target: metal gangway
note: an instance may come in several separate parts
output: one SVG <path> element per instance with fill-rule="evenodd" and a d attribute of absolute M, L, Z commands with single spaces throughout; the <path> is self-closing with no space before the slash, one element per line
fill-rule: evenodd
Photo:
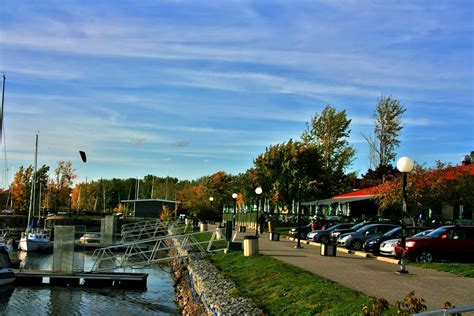
<path fill-rule="evenodd" d="M 127 239 L 136 239 L 111 246 L 94 250 L 93 256 L 93 265 L 90 272 L 97 272 L 108 271 L 122 268 L 144 266 L 169 261 L 176 258 L 183 258 L 187 257 L 189 251 L 198 252 L 204 252 L 223 251 L 227 246 L 227 242 L 215 243 L 221 240 L 225 235 L 225 229 L 218 228 L 213 231 L 186 233 L 182 233 L 180 229 L 173 223 L 167 223 L 168 229 L 165 235 L 153 235 L 156 231 L 157 233 L 163 229 L 163 223 L 157 223 L 157 227 L 154 231 L 149 223 L 143 223 L 147 229 L 143 229 L 141 234 L 138 226 L 126 228 Z M 138 236 L 146 238 L 138 239 Z"/>
<path fill-rule="evenodd" d="M 121 243 L 125 243 L 144 239 L 148 239 L 153 238 L 167 234 L 169 226 L 175 222 L 168 220 L 155 219 L 157 220 L 148 220 L 131 223 L 122 225 L 121 230 Z"/>

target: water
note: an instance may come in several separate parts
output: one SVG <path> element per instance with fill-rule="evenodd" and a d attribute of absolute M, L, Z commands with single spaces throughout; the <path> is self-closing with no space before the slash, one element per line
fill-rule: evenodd
<path fill-rule="evenodd" d="M 14 316 L 23 315 L 129 315 L 179 315 L 180 313 L 173 301 L 174 297 L 174 283 L 168 266 L 153 265 L 143 268 L 127 269 L 126 272 L 148 273 L 147 291 L 141 291 L 106 288 L 96 289 L 43 286 L 4 286 L 0 288 L 0 315 L 10 315 Z M 36 253 L 28 253 L 20 252 L 20 258 L 25 268 L 40 270 L 51 270 L 52 256 Z M 91 253 L 82 253 L 82 259 L 86 271 L 92 266 Z M 123 268 L 117 271 L 124 272 Z"/>

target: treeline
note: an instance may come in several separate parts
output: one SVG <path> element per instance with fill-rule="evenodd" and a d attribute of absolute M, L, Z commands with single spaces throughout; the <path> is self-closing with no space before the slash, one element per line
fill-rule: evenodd
<path fill-rule="evenodd" d="M 36 191 L 42 193 L 35 196 L 35 203 L 45 209 L 59 210 L 70 207 L 75 210 L 122 211 L 120 201 L 137 198 L 142 199 L 156 198 L 182 201 L 182 207 L 192 214 L 205 218 L 219 218 L 225 206 L 232 206 L 234 202 L 231 194 L 238 193 L 235 203 L 239 206 L 255 204 L 256 199 L 255 188 L 261 186 L 263 190 L 261 198 L 275 207 L 285 208 L 290 206 L 299 199 L 305 201 L 324 198 L 352 190 L 356 182 L 356 174 L 346 172 L 353 160 L 356 152 L 349 142 L 351 120 L 344 109 L 339 111 L 329 104 L 320 113 L 316 113 L 307 124 L 299 139 L 272 145 L 254 159 L 254 166 L 241 174 L 232 175 L 222 171 L 190 181 L 169 177 L 165 178 L 149 175 L 141 179 L 105 179 L 72 185 L 75 175 L 70 162 L 59 162 L 50 178 L 48 165 L 41 167 L 38 171 L 36 179 Z M 373 114 L 373 134 L 364 136 L 369 144 L 371 167 L 364 176 L 372 184 L 377 184 L 387 179 L 395 179 L 398 175 L 392 164 L 396 155 L 395 151 L 399 144 L 398 136 L 402 128 L 402 117 L 406 109 L 398 100 L 389 96 L 382 96 L 377 102 Z M 28 209 L 32 178 L 32 167 L 21 168 L 15 176 L 9 194 L 15 212 L 25 213 Z M 8 202 L 4 191 L 2 199 Z"/>

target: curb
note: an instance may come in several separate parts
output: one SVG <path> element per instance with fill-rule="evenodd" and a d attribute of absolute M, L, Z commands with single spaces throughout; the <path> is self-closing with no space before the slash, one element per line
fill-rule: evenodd
<path fill-rule="evenodd" d="M 399 260 L 391 258 L 383 257 L 380 256 L 376 257 L 376 260 L 388 263 L 390 263 L 398 265 L 399 264 Z"/>
<path fill-rule="evenodd" d="M 374 256 L 373 254 L 360 251 L 353 251 L 343 247 L 337 247 L 337 252 L 339 252 L 349 254 L 353 254 L 353 255 L 365 258 L 378 260 L 379 261 L 394 264 L 399 264 L 399 260 L 391 258 L 379 256 Z M 315 242 L 311 241 L 307 241 L 300 240 L 300 242 L 307 244 L 311 246 L 320 247 L 320 243 Z M 292 237 L 287 237 L 288 240 L 295 242 L 297 241 L 297 239 Z"/>

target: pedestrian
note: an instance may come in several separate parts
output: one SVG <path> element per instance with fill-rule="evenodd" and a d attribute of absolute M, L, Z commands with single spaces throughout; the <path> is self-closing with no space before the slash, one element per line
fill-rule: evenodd
<path fill-rule="evenodd" d="M 316 217 L 313 217 L 311 225 L 311 230 L 313 231 L 317 230 L 317 221 Z"/>
<path fill-rule="evenodd" d="M 262 214 L 261 214 L 258 220 L 259 226 L 260 234 L 263 234 L 264 230 L 265 220 L 265 216 Z"/>

